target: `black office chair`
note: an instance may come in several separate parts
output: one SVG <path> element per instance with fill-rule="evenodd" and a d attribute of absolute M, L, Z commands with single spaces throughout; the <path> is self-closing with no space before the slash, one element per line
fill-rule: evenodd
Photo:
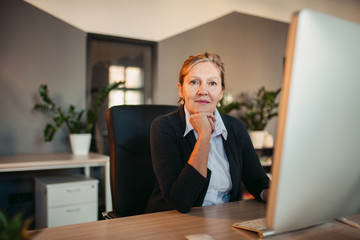
<path fill-rule="evenodd" d="M 107 112 L 107 125 L 109 140 L 110 170 L 110 177 L 113 211 L 102 214 L 104 218 L 109 218 L 122 217 L 141 214 L 145 212 L 146 205 L 155 183 L 155 177 L 152 166 L 150 148 L 150 126 L 153 119 L 160 115 L 163 115 L 176 110 L 179 106 L 159 105 L 123 105 L 111 107 Z"/>

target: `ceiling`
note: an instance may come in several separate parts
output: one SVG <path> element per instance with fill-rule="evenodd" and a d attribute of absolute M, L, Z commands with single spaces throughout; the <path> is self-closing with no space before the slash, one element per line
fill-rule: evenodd
<path fill-rule="evenodd" d="M 235 11 L 289 23 L 293 13 L 298 10 L 304 8 L 308 8 L 343 18 L 352 21 L 360 23 L 360 0 L 250 0 L 24 0 L 38 8 L 83 31 L 87 32 L 153 41 L 160 41 L 203 24 Z"/>

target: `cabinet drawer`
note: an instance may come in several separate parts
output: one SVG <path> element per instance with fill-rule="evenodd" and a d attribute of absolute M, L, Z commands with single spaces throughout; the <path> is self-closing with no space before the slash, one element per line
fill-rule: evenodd
<path fill-rule="evenodd" d="M 57 207 L 76 204 L 81 203 L 93 202 L 97 202 L 98 192 L 97 182 L 93 182 L 88 184 L 82 184 L 76 183 L 72 184 L 50 185 L 47 186 L 48 207 Z"/>
<path fill-rule="evenodd" d="M 94 203 L 80 204 L 61 207 L 54 207 L 48 209 L 48 227 L 52 227 L 66 225 L 81 223 L 93 221 L 97 221 L 97 204 L 95 201 Z"/>

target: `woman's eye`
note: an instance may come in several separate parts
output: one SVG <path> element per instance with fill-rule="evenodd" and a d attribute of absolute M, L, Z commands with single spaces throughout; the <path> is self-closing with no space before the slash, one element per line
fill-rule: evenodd
<path fill-rule="evenodd" d="M 196 85 L 198 82 L 195 80 L 191 80 L 190 83 L 192 85 Z"/>
<path fill-rule="evenodd" d="M 216 86 L 217 84 L 217 82 L 213 81 L 211 81 L 210 84 L 212 86 Z"/>

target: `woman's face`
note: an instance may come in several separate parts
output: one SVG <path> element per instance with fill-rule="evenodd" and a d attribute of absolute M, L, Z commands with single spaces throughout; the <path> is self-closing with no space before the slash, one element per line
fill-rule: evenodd
<path fill-rule="evenodd" d="M 184 98 L 185 102 L 185 106 L 189 113 L 193 114 L 201 112 L 209 112 L 213 113 L 219 100 L 223 97 L 223 91 L 221 81 L 220 71 L 216 65 L 210 62 L 201 62 L 192 67 L 188 74 L 184 77 L 183 86 L 178 82 L 178 92 L 180 97 Z"/>

